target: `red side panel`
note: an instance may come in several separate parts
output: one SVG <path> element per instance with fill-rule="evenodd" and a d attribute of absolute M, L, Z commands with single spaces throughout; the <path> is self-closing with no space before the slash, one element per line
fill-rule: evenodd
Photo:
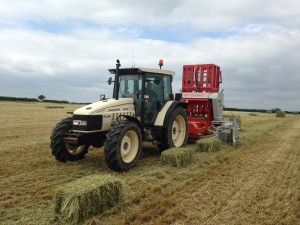
<path fill-rule="evenodd" d="M 189 131 L 189 137 L 192 138 L 197 138 L 202 134 L 207 134 L 209 133 L 208 129 L 211 125 L 211 122 L 213 119 L 212 104 L 210 99 L 205 98 L 203 99 L 183 99 L 181 100 L 188 103 L 188 107 L 186 111 L 188 117 Z"/>
<path fill-rule="evenodd" d="M 189 138 L 196 139 L 198 139 L 200 134 L 204 134 L 208 133 L 208 125 L 206 119 L 204 118 L 188 117 L 188 124 L 189 134 Z"/>

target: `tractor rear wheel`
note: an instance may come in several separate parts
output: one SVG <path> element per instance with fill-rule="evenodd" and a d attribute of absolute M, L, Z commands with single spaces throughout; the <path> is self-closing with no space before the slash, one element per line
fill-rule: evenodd
<path fill-rule="evenodd" d="M 186 113 L 184 109 L 180 107 L 178 107 L 172 112 L 171 117 L 168 121 L 167 128 L 163 129 L 162 140 L 161 138 L 161 143 L 159 146 L 160 150 L 163 150 L 174 147 L 182 147 L 186 145 L 187 144 L 188 134 L 188 128 L 187 117 Z"/>
<path fill-rule="evenodd" d="M 109 168 L 116 171 L 127 171 L 132 168 L 136 165 L 141 153 L 142 138 L 141 131 L 137 124 L 133 122 L 127 121 L 121 121 L 114 125 L 106 136 L 107 138 L 104 144 L 104 152 L 105 160 Z"/>
<path fill-rule="evenodd" d="M 57 125 L 53 130 L 53 132 L 50 138 L 51 141 L 50 146 L 52 150 L 52 153 L 58 161 L 64 162 L 69 161 L 74 161 L 83 159 L 85 154 L 88 152 L 88 147 L 90 146 L 84 145 L 78 145 L 66 144 L 63 139 L 65 133 L 70 131 L 72 127 L 72 118 L 70 117 L 64 119 L 57 124 Z"/>

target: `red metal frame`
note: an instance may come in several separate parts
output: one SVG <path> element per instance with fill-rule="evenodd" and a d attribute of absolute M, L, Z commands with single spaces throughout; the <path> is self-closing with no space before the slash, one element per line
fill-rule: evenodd
<path fill-rule="evenodd" d="M 182 92 L 219 92 L 219 84 L 222 83 L 222 79 L 221 74 L 220 67 L 214 64 L 198 64 L 196 65 L 184 65 L 183 67 Z"/>
<path fill-rule="evenodd" d="M 209 128 L 211 126 L 211 122 L 214 120 L 212 104 L 212 100 L 208 98 L 206 94 L 198 94 L 201 93 L 215 93 L 219 92 L 219 84 L 222 83 L 222 78 L 221 74 L 220 67 L 214 64 L 198 64 L 194 65 L 183 65 L 182 86 L 183 97 L 181 100 L 188 103 L 188 107 L 186 111 L 188 117 L 189 129 L 189 137 L 192 138 L 197 139 L 200 134 L 206 134 L 210 133 Z M 193 92 L 189 94 L 184 94 L 187 92 Z"/>

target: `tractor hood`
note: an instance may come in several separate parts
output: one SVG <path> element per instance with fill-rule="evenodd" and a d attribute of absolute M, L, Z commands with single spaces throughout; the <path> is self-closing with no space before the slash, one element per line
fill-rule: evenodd
<path fill-rule="evenodd" d="M 73 115 L 97 115 L 106 113 L 111 112 L 117 112 L 131 110 L 133 109 L 133 105 L 134 101 L 132 98 L 119 98 L 118 100 L 114 99 L 108 99 L 104 100 L 84 106 L 74 111 Z"/>

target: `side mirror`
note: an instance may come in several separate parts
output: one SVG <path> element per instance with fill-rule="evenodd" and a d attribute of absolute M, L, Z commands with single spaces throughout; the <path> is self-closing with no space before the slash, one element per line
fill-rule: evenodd
<path fill-rule="evenodd" d="M 107 81 L 109 86 L 110 85 L 112 85 L 110 84 L 114 81 L 112 81 L 112 77 L 109 77 L 108 81 Z"/>
<path fill-rule="evenodd" d="M 182 93 L 176 93 L 175 96 L 175 100 L 177 101 L 181 101 L 182 97 Z"/>

